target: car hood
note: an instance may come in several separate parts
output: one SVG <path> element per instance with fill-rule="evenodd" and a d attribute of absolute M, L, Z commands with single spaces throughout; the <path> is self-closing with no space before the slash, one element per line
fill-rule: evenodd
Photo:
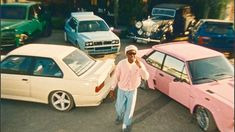
<path fill-rule="evenodd" d="M 113 39 L 118 40 L 120 39 L 112 32 L 110 31 L 97 31 L 95 32 L 88 32 L 80 33 L 82 39 L 83 37 L 84 39 L 90 41 L 88 40 L 93 41 L 98 41 L 111 40 L 115 40 Z"/>
<path fill-rule="evenodd" d="M 232 104 L 234 104 L 234 77 L 232 80 L 231 78 L 229 79 L 220 80 L 217 82 L 215 82 L 203 84 L 197 86 L 198 88 L 204 90 L 202 91 L 212 96 L 214 95 L 218 96 L 231 103 Z"/>
<path fill-rule="evenodd" d="M 24 23 L 25 23 L 24 19 L 23 21 L 21 20 L 12 20 L 2 19 L 1 22 L 1 30 L 12 29 L 14 29 L 19 26 L 23 24 Z"/>
<path fill-rule="evenodd" d="M 151 32 L 151 31 L 154 26 L 158 26 L 159 28 L 159 26 L 168 24 L 169 22 L 173 22 L 173 18 L 172 20 L 161 20 L 159 19 L 155 20 L 151 19 L 147 19 L 147 20 L 141 22 L 143 23 L 142 30 L 146 31 Z"/>
<path fill-rule="evenodd" d="M 89 71 L 87 71 L 87 73 L 82 77 L 86 78 L 89 78 L 91 80 L 98 81 L 98 84 L 100 84 L 110 75 L 113 70 L 115 66 L 114 61 L 114 59 L 108 59 L 104 61 L 100 61 L 98 60 L 94 66 L 93 65 Z"/>

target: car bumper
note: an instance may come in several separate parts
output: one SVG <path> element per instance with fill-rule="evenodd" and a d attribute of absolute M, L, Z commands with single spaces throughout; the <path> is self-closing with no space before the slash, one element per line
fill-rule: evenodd
<path fill-rule="evenodd" d="M 138 42 L 142 43 L 155 42 L 159 43 L 160 41 L 160 39 L 144 38 L 135 36 L 127 36 L 128 38 L 136 40 Z"/>
<path fill-rule="evenodd" d="M 85 47 L 85 49 L 84 49 L 86 53 L 90 54 L 91 55 L 106 54 L 115 53 L 119 52 L 120 48 L 120 45 L 114 45 L 110 46 L 107 46 L 103 47 L 99 46 L 95 47 L 89 46 L 91 47 Z"/>
<path fill-rule="evenodd" d="M 91 96 L 87 95 L 88 96 L 82 95 L 73 95 L 74 100 L 75 104 L 76 107 L 89 106 L 96 106 L 100 105 L 105 98 L 106 98 L 109 93 L 110 92 L 112 79 L 110 78 L 104 82 L 106 83 L 106 84 L 104 88 L 102 88 L 100 92 L 94 95 L 89 95 Z"/>

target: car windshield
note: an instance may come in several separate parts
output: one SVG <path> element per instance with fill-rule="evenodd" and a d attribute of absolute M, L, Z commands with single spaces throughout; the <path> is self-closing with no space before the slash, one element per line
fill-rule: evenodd
<path fill-rule="evenodd" d="M 0 9 L 0 18 L 3 19 L 25 19 L 26 17 L 26 7 L 18 6 L 1 6 Z"/>
<path fill-rule="evenodd" d="M 167 9 L 157 8 L 153 8 L 152 11 L 152 16 L 157 16 L 155 15 L 159 16 L 163 16 L 174 17 L 175 15 L 175 10 L 171 9 Z"/>
<path fill-rule="evenodd" d="M 152 17 L 152 20 L 170 20 L 174 18 L 169 16 L 155 15 L 156 16 Z"/>
<path fill-rule="evenodd" d="M 78 32 L 88 32 L 103 31 L 108 31 L 109 29 L 109 28 L 105 23 L 104 21 L 100 20 L 94 20 L 90 21 L 83 21 L 79 22 Z"/>
<path fill-rule="evenodd" d="M 190 61 L 188 62 L 192 80 L 193 85 L 194 84 L 199 84 L 206 83 L 214 81 L 222 80 L 223 79 L 230 78 L 234 77 L 234 68 L 224 56 L 215 56 L 217 57 L 213 57 L 202 59 Z"/>
<path fill-rule="evenodd" d="M 64 58 L 63 59 L 63 60 L 67 66 L 68 65 L 77 75 L 80 75 L 86 71 L 88 69 L 94 64 L 95 60 L 94 60 L 81 51 L 77 50 L 75 50 Z"/>
<path fill-rule="evenodd" d="M 206 33 L 211 34 L 215 34 L 226 35 L 230 36 L 235 34 L 234 33 L 233 24 L 219 23 L 208 23 L 204 25 L 204 28 L 203 28 Z"/>

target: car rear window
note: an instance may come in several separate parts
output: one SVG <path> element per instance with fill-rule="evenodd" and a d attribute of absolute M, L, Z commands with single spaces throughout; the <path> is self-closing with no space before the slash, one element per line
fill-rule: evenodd
<path fill-rule="evenodd" d="M 0 9 L 0 18 L 3 19 L 25 19 L 26 17 L 26 7 L 20 6 L 1 6 Z"/>
<path fill-rule="evenodd" d="M 214 34 L 229 35 L 233 35 L 234 33 L 233 25 L 232 24 L 222 23 L 205 23 L 204 27 L 203 25 L 204 32 L 206 32 L 208 34 Z"/>

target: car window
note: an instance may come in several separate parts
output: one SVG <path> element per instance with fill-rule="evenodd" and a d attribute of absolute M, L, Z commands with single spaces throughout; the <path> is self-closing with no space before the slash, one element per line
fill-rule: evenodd
<path fill-rule="evenodd" d="M 63 60 L 67 66 L 68 65 L 77 75 L 83 74 L 82 73 L 93 65 L 95 61 L 84 53 L 84 52 L 77 50 L 75 50 L 64 58 L 63 59 Z"/>
<path fill-rule="evenodd" d="M 62 77 L 63 73 L 62 75 L 62 72 L 58 66 L 52 59 L 46 58 L 37 58 L 36 57 L 35 62 L 33 69 L 33 75 L 41 76 L 54 77 Z"/>
<path fill-rule="evenodd" d="M 79 22 L 78 32 L 87 32 L 102 31 L 108 31 L 109 29 L 109 28 L 105 23 L 104 21 L 100 20 L 95 20 L 91 21 L 83 21 Z"/>
<path fill-rule="evenodd" d="M 175 16 L 175 13 L 176 11 L 172 9 L 168 9 L 158 8 L 153 8 L 152 11 L 152 16 L 158 15 L 162 16 L 166 16 L 173 17 Z"/>
<path fill-rule="evenodd" d="M 206 83 L 219 80 L 226 78 L 229 78 L 234 77 L 234 68 L 224 56 L 215 56 L 217 57 L 213 57 L 202 59 L 190 61 L 188 62 L 189 66 L 189 69 L 191 76 L 193 84 L 197 84 Z"/>
<path fill-rule="evenodd" d="M 164 62 L 163 68 L 162 70 L 169 74 L 173 76 L 181 79 L 185 79 L 188 83 L 188 76 L 185 69 L 185 63 L 182 61 L 168 55 L 167 55 Z"/>
<path fill-rule="evenodd" d="M 74 19 L 73 17 L 71 20 L 70 18 L 70 21 L 68 23 L 72 29 L 76 30 L 77 24 L 77 23 Z"/>
<path fill-rule="evenodd" d="M 7 58 L 1 62 L 1 73 L 14 74 L 21 74 L 25 75 L 28 74 L 28 71 L 31 64 L 31 58 L 29 57 L 13 56 Z"/>
<path fill-rule="evenodd" d="M 233 25 L 231 25 L 223 23 L 205 23 L 203 26 L 204 31 L 209 34 L 216 34 L 229 35 L 233 35 L 234 33 Z"/>
<path fill-rule="evenodd" d="M 161 69 L 163 60 L 165 55 L 165 54 L 162 53 L 157 51 L 155 51 L 152 53 L 151 54 L 146 60 L 147 63 L 159 69 Z"/>
<path fill-rule="evenodd" d="M 26 7 L 20 6 L 1 6 L 0 9 L 0 18 L 3 19 L 25 19 L 26 17 Z"/>

